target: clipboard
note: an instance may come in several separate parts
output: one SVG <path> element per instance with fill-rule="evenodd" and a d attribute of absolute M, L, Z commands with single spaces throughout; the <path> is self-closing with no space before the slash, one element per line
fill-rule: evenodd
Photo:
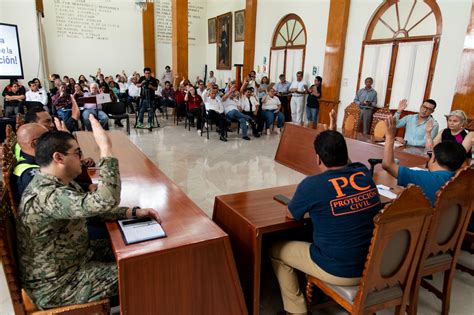
<path fill-rule="evenodd" d="M 134 218 L 128 219 L 118 220 L 118 222 L 122 236 L 126 245 L 128 245 L 150 240 L 166 237 L 166 234 L 161 225 L 156 221 L 151 218 L 146 217 L 142 218 Z"/>

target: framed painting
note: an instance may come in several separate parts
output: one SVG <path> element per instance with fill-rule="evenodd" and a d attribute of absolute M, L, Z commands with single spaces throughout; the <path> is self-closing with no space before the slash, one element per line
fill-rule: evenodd
<path fill-rule="evenodd" d="M 216 43 L 216 18 L 212 18 L 208 19 L 208 42 L 209 44 Z"/>
<path fill-rule="evenodd" d="M 229 12 L 222 15 L 218 16 L 217 15 L 216 28 L 217 39 L 216 37 L 217 44 L 216 63 L 216 68 L 220 70 L 230 70 L 231 68 L 232 39 L 232 12 Z"/>
<path fill-rule="evenodd" d="M 234 16 L 235 26 L 234 24 L 235 32 L 235 42 L 240 42 L 244 41 L 244 36 L 245 16 L 245 8 L 244 10 L 236 11 L 234 12 Z"/>

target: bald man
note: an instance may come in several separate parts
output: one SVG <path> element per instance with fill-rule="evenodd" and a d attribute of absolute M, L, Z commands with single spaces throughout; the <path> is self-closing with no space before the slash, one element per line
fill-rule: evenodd
<path fill-rule="evenodd" d="M 44 133 L 48 132 L 48 130 L 44 125 L 37 123 L 28 123 L 20 127 L 17 132 L 17 142 L 20 148 L 20 156 L 18 164 L 15 167 L 13 174 L 12 183 L 14 183 L 14 197 L 17 202 L 19 202 L 22 194 L 35 175 L 40 170 L 35 160 L 35 148 L 37 139 Z"/>

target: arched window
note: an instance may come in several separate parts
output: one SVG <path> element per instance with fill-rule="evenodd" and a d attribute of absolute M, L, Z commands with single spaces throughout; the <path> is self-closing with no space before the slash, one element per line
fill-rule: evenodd
<path fill-rule="evenodd" d="M 399 100 L 405 98 L 409 101 L 408 110 L 417 111 L 422 100 L 429 97 L 436 62 L 442 26 L 441 12 L 435 0 L 386 0 L 375 12 L 368 26 L 362 48 L 361 58 L 357 88 L 363 87 L 365 77 L 372 77 L 374 81 L 374 86 L 378 94 L 378 103 L 380 107 L 390 103 L 392 108 L 396 108 Z"/>
<path fill-rule="evenodd" d="M 273 34 L 272 46 L 270 52 L 270 64 L 269 77 L 271 82 L 278 82 L 278 76 L 283 73 L 286 75 L 288 82 L 294 79 L 297 71 L 302 71 L 304 67 L 304 63 L 307 37 L 305 25 L 300 17 L 295 14 L 288 14 L 280 20 Z"/>

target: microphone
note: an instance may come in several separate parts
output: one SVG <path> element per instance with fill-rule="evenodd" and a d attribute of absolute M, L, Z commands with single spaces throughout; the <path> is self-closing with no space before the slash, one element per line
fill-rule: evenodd
<path fill-rule="evenodd" d="M 370 173 L 373 178 L 374 170 L 375 166 L 378 164 L 382 163 L 382 159 L 368 159 L 368 161 L 370 165 Z"/>

